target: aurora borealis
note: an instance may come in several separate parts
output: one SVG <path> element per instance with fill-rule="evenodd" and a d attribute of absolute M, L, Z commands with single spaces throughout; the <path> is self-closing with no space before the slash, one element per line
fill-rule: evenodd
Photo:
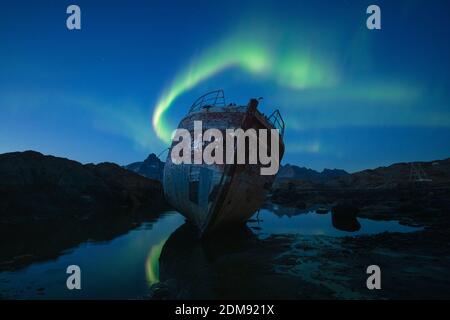
<path fill-rule="evenodd" d="M 429 160 L 447 157 L 450 149 L 450 81 L 448 77 L 450 48 L 449 42 L 450 24 L 445 14 L 450 5 L 445 0 L 430 4 L 425 1 L 377 1 L 382 10 L 382 30 L 368 30 L 365 25 L 367 1 L 249 1 L 218 2 L 135 2 L 77 1 L 82 11 L 82 30 L 75 32 L 65 29 L 65 4 L 56 5 L 50 1 L 31 3 L 20 1 L 5 4 L 1 14 L 0 89 L 0 152 L 32 149 L 85 162 L 113 161 L 123 165 L 144 158 L 151 152 L 158 154 L 166 148 L 172 132 L 197 97 L 211 90 L 224 89 L 227 101 L 245 105 L 250 97 L 264 97 L 261 110 L 267 113 L 279 108 L 287 124 L 285 136 L 286 150 L 284 161 L 319 170 L 336 167 L 352 171 L 403 161 Z"/>
<path fill-rule="evenodd" d="M 269 79 L 274 79 L 276 85 L 300 90 L 305 88 L 331 86 L 336 80 L 333 70 L 324 68 L 324 63 L 320 63 L 309 54 L 299 51 L 289 51 L 283 54 L 270 48 L 268 39 L 257 41 L 251 35 L 243 36 L 233 36 L 207 50 L 205 54 L 191 65 L 178 76 L 170 88 L 163 95 L 155 108 L 153 119 L 153 125 L 158 137 L 165 142 L 170 141 L 171 133 L 175 128 L 169 129 L 161 116 L 174 104 L 177 97 L 191 89 L 195 86 L 220 72 L 233 67 L 240 68 L 249 73 L 263 76 Z"/>

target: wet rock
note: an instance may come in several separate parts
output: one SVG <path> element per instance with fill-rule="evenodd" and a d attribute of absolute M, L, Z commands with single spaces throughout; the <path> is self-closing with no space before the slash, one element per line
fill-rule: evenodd
<path fill-rule="evenodd" d="M 177 288 L 177 284 L 175 279 L 168 279 L 167 281 L 161 282 L 156 283 L 151 286 L 150 290 L 149 299 L 160 300 L 173 299 L 176 295 Z"/>
<path fill-rule="evenodd" d="M 342 214 L 340 215 L 332 212 L 332 225 L 337 229 L 342 231 L 353 232 L 360 230 L 361 226 L 356 217 L 357 216 L 345 215 Z"/>
<path fill-rule="evenodd" d="M 294 266 L 300 263 L 298 260 L 299 259 L 295 256 L 285 255 L 287 256 L 282 256 L 274 261 L 275 263 L 279 265 Z"/>
<path fill-rule="evenodd" d="M 341 203 L 332 207 L 332 215 L 338 218 L 343 218 L 343 219 L 347 218 L 351 219 L 352 218 L 356 218 L 357 215 L 359 211 L 359 208 L 349 203 Z"/>

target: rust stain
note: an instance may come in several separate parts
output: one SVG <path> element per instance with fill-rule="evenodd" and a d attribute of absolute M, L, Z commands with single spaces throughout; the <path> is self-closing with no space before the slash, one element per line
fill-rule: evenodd
<path fill-rule="evenodd" d="M 169 151 L 164 170 L 164 177 L 163 182 L 165 195 L 170 204 L 190 220 L 197 225 L 202 236 L 206 235 L 220 228 L 244 224 L 263 203 L 276 176 L 265 176 L 259 174 L 261 165 L 257 164 L 232 164 L 212 165 L 200 164 L 176 164 L 172 163 Z M 213 128 L 221 130 L 241 128 L 245 130 L 250 128 L 259 129 L 263 128 L 270 129 L 276 128 L 276 121 L 272 121 L 257 110 L 258 103 L 257 99 L 251 99 L 247 106 L 205 104 L 193 106 L 190 111 L 181 121 L 178 128 L 183 128 L 193 132 L 194 121 L 202 120 L 203 130 Z M 284 153 L 284 144 L 282 139 L 284 128 L 283 120 L 278 112 L 276 120 L 282 125 L 280 132 L 280 162 Z M 266 147 L 270 150 L 270 144 Z"/>

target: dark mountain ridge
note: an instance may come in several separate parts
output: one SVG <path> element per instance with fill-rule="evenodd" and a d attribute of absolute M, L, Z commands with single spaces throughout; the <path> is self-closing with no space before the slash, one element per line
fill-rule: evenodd
<path fill-rule="evenodd" d="M 165 203 L 160 182 L 145 178 L 137 174 L 124 169 L 113 163 L 88 164 L 84 165 L 72 160 L 46 155 L 33 151 L 0 154 L 0 219 L 7 221 L 25 219 L 31 215 L 35 219 L 42 219 L 69 216 L 87 217 L 101 212 L 111 214 L 119 209 L 136 210 L 145 206 L 159 206 Z"/>
<path fill-rule="evenodd" d="M 126 169 L 137 173 L 148 178 L 160 181 L 162 181 L 163 174 L 164 164 L 154 153 L 151 153 L 144 161 L 131 163 L 123 167 Z"/>
<path fill-rule="evenodd" d="M 287 164 L 280 167 L 279 171 L 276 178 L 278 181 L 285 180 L 293 179 L 298 180 L 303 180 L 311 182 L 324 182 L 330 179 L 341 177 L 344 177 L 350 175 L 345 170 L 337 169 L 325 169 L 320 172 L 304 167 L 300 167 L 295 165 Z"/>
<path fill-rule="evenodd" d="M 430 184 L 436 186 L 449 183 L 450 175 L 450 158 L 425 162 L 408 162 L 396 163 L 388 166 L 384 166 L 373 169 L 368 169 L 353 173 L 349 173 L 344 170 L 336 169 L 325 169 L 321 172 L 306 168 L 288 164 L 280 167 L 277 177 L 277 183 L 281 183 L 290 181 L 302 184 L 306 187 L 329 188 L 355 188 L 359 189 L 370 188 L 392 188 L 405 186 L 417 182 Z"/>

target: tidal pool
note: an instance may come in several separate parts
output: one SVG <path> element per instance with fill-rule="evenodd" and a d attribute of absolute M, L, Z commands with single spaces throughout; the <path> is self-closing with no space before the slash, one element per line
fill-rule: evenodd
<path fill-rule="evenodd" d="M 169 237 L 178 238 L 174 243 L 175 248 L 165 248 L 168 261 L 177 268 L 189 263 L 191 268 L 206 268 L 208 273 L 208 259 L 226 256 L 229 249 L 222 250 L 220 245 L 209 249 L 211 253 L 203 254 L 203 246 L 187 244 L 191 239 L 186 240 L 181 227 L 185 222 L 184 218 L 175 211 L 163 212 L 156 220 L 145 221 L 135 228 L 108 241 L 85 241 L 76 246 L 61 252 L 56 259 L 33 263 L 17 270 L 0 272 L 0 298 L 5 299 L 144 299 L 149 297 L 152 285 L 160 281 L 160 256 Z M 229 250 L 238 250 L 245 255 L 246 245 L 258 239 L 265 239 L 271 235 L 299 234 L 306 235 L 326 235 L 336 237 L 387 232 L 412 232 L 420 229 L 401 225 L 395 221 L 374 221 L 366 219 L 357 219 L 360 226 L 358 231 L 352 232 L 336 229 L 331 213 L 318 214 L 313 211 L 299 211 L 272 205 L 256 214 L 248 223 L 248 228 L 242 243 L 237 240 L 232 243 L 234 247 Z M 66 286 L 66 268 L 70 265 L 78 265 L 81 269 L 81 290 L 68 290 Z M 181 257 L 186 250 L 201 250 L 202 254 L 184 256 L 188 260 L 194 257 L 192 261 L 184 261 Z M 195 281 L 200 287 L 202 278 Z M 220 283 L 232 282 L 222 279 Z M 255 274 L 255 283 L 258 278 Z"/>
<path fill-rule="evenodd" d="M 421 228 L 407 226 L 393 220 L 387 221 L 374 220 L 363 218 L 348 218 L 348 219 L 337 217 L 330 211 L 320 213 L 316 213 L 315 209 L 300 210 L 292 208 L 288 208 L 276 205 L 272 205 L 260 210 L 260 213 L 253 216 L 248 225 L 260 238 L 264 238 L 272 234 L 291 234 L 314 235 L 325 235 L 337 237 L 375 234 L 385 232 L 412 232 L 420 230 Z"/>

